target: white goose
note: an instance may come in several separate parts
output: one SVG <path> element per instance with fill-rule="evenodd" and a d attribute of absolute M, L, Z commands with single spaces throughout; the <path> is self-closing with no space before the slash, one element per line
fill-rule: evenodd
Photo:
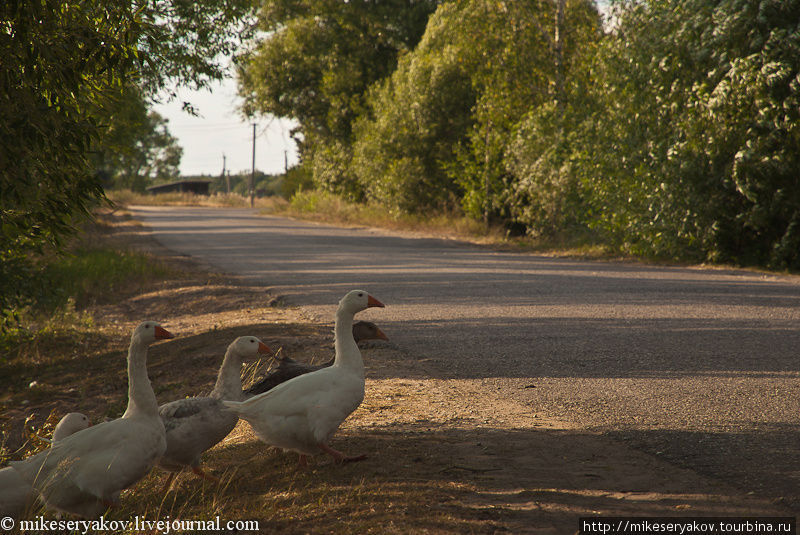
<path fill-rule="evenodd" d="M 19 517 L 34 501 L 36 493 L 30 485 L 10 466 L 0 470 L 0 514 L 15 517 Z M 51 443 L 55 443 L 79 431 L 87 428 L 91 425 L 88 418 L 83 413 L 69 413 L 62 418 L 57 425 L 52 436 Z"/>
<path fill-rule="evenodd" d="M 157 340 L 171 338 L 172 335 L 155 322 L 149 321 L 141 324 L 134 330 L 129 348 L 128 361 L 129 398 L 127 409 L 121 418 L 96 425 L 58 441 L 49 449 L 25 460 L 11 463 L 11 467 L 23 480 L 37 491 L 48 508 L 75 514 L 87 518 L 96 518 L 117 501 L 120 492 L 144 477 L 166 449 L 165 430 L 158 413 L 158 405 L 147 374 L 146 363 L 148 346 Z"/>
<path fill-rule="evenodd" d="M 331 366 L 335 358 L 318 365 L 314 365 L 296 361 L 288 357 L 281 357 L 278 361 L 278 367 L 243 392 L 246 398 L 268 391 L 276 386 L 293 378 L 322 368 Z M 354 323 L 352 331 L 355 342 L 358 343 L 362 340 L 389 340 L 385 333 L 372 322 L 361 321 Z"/>
<path fill-rule="evenodd" d="M 322 451 L 331 455 L 337 463 L 360 460 L 366 456 L 348 457 L 328 445 L 329 441 L 340 425 L 363 401 L 365 380 L 363 361 L 352 332 L 354 314 L 369 307 L 383 307 L 384 305 L 364 291 L 356 290 L 350 292 L 341 300 L 336 314 L 335 333 L 335 360 L 332 366 L 301 375 L 277 386 L 273 389 L 242 402 L 227 401 L 222 402 L 250 424 L 260 439 L 266 443 L 283 449 L 297 451 L 300 455 L 300 466 L 306 466 L 308 455 L 314 455 Z"/>
<path fill-rule="evenodd" d="M 19 473 L 9 466 L 0 470 L 0 515 L 15 518 L 19 518 L 28 507 L 33 504 L 36 496 L 35 492 L 30 485 L 23 479 Z"/>
<path fill-rule="evenodd" d="M 169 477 L 166 488 L 168 490 L 176 474 L 185 467 L 190 466 L 194 473 L 206 479 L 216 480 L 207 474 L 199 467 L 201 454 L 225 438 L 236 425 L 238 421 L 238 416 L 224 407 L 221 400 L 243 400 L 241 377 L 241 368 L 242 358 L 255 357 L 259 354 L 270 354 L 270 349 L 256 337 L 244 336 L 238 338 L 229 345 L 218 374 L 215 386 L 208 397 L 196 397 L 183 399 L 164 404 L 158 410 L 166 431 L 167 449 L 158 464 L 161 468 L 173 472 Z"/>

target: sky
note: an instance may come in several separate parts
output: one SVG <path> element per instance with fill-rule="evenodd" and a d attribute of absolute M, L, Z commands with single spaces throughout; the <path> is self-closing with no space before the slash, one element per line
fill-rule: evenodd
<path fill-rule="evenodd" d="M 202 174 L 219 176 L 223 167 L 223 154 L 226 158 L 226 168 L 233 174 L 243 171 L 250 172 L 252 163 L 252 123 L 242 120 L 237 110 L 236 80 L 227 79 L 201 91 L 179 90 L 177 99 L 170 103 L 155 106 L 154 110 L 169 120 L 169 130 L 183 150 L 180 168 L 182 177 Z M 286 120 L 274 118 L 270 121 L 258 119 L 256 130 L 256 169 L 269 174 L 283 172 L 285 150 L 290 168 L 297 162 L 297 153 L 295 145 L 289 134 L 293 123 Z M 200 117 L 193 117 L 181 109 L 184 101 L 192 102 Z"/>

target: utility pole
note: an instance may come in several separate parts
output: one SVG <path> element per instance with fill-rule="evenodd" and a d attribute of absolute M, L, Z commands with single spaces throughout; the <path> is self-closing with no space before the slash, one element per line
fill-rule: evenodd
<path fill-rule="evenodd" d="M 250 182 L 250 204 L 252 209 L 254 206 L 254 197 L 255 191 L 254 187 L 255 183 L 255 151 L 256 129 L 256 123 L 253 123 L 252 152 L 252 166 Z"/>
<path fill-rule="evenodd" d="M 226 175 L 226 156 L 223 152 L 223 165 L 221 178 L 226 179 L 226 188 L 227 194 L 230 194 L 230 184 L 229 175 Z"/>
<path fill-rule="evenodd" d="M 285 174 L 288 173 L 288 150 L 284 150 L 284 161 L 285 165 L 284 166 Z"/>
<path fill-rule="evenodd" d="M 490 150 L 489 146 L 490 138 L 490 134 L 492 127 L 492 122 L 490 117 L 487 121 L 485 139 L 485 150 L 484 173 L 484 195 L 485 193 L 483 219 L 484 225 L 487 230 L 489 229 L 489 220 L 491 204 L 491 200 L 490 173 L 489 169 L 490 161 Z"/>

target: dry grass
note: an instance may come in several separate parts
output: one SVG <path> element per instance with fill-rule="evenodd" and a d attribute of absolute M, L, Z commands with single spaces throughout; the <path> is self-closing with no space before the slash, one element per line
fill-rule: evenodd
<path fill-rule="evenodd" d="M 208 195 L 198 195 L 191 193 L 164 193 L 155 195 L 138 193 L 127 190 L 112 190 L 106 192 L 109 199 L 119 206 L 130 205 L 158 205 L 191 206 L 232 207 L 250 207 L 250 198 L 234 193 L 229 194 L 219 193 Z M 279 210 L 288 203 L 281 197 L 270 196 L 272 197 L 258 197 L 254 199 L 254 207 L 263 210 Z"/>
<path fill-rule="evenodd" d="M 423 216 L 404 213 L 377 205 L 361 204 L 349 202 L 338 196 L 329 193 L 316 191 L 302 191 L 295 194 L 291 201 L 281 212 L 282 214 L 297 217 L 311 218 L 328 222 L 349 225 L 367 225 L 398 230 L 414 231 L 439 234 L 447 236 L 468 236 L 493 240 L 500 239 L 502 232 L 497 228 L 486 230 L 482 223 L 458 214 L 440 213 Z"/>
<path fill-rule="evenodd" d="M 371 226 L 409 233 L 420 236 L 461 240 L 505 250 L 525 251 L 551 255 L 584 258 L 612 258 L 608 249 L 601 244 L 594 243 L 590 236 L 567 236 L 544 238 L 513 235 L 501 226 L 492 225 L 487 228 L 484 223 L 455 212 L 442 211 L 425 214 L 408 214 L 377 205 L 352 203 L 330 193 L 318 191 L 301 191 L 296 194 L 287 205 L 280 205 L 275 208 L 265 209 L 263 213 L 272 213 L 303 219 L 348 226 Z"/>

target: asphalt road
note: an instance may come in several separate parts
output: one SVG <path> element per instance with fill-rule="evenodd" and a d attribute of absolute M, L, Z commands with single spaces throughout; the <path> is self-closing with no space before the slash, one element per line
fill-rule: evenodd
<path fill-rule="evenodd" d="M 652 266 L 633 263 L 580 261 L 498 251 L 453 241 L 419 238 L 366 228 L 346 229 L 254 214 L 250 210 L 185 207 L 139 207 L 132 210 L 167 248 L 193 257 L 213 268 L 271 288 L 272 292 L 324 322 L 331 322 L 339 298 L 352 288 L 366 289 L 388 307 L 368 310 L 359 317 L 377 322 L 397 345 L 411 357 L 445 377 L 482 379 L 486 387 L 530 405 L 532 412 L 556 418 L 578 428 L 595 430 L 675 463 L 724 480 L 744 490 L 773 497 L 800 511 L 800 278 L 768 275 L 745 271 Z"/>

